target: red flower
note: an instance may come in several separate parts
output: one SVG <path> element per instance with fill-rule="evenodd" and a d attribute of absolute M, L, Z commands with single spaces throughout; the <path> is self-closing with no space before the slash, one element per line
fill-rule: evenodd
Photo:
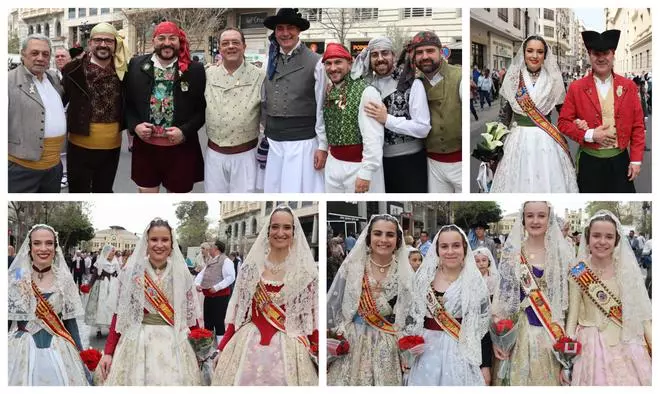
<path fill-rule="evenodd" d="M 573 355 L 579 355 L 581 352 L 581 343 L 566 336 L 562 336 L 553 346 L 553 349 L 558 352 Z"/>
<path fill-rule="evenodd" d="M 339 355 L 343 355 L 348 354 L 350 349 L 350 345 L 348 341 L 344 340 L 343 339 L 337 349 L 337 354 Z"/>
<path fill-rule="evenodd" d="M 310 352 L 314 355 L 318 355 L 318 345 L 316 344 L 311 344 L 310 348 Z"/>
<path fill-rule="evenodd" d="M 514 324 L 512 320 L 508 319 L 504 319 L 502 320 L 501 320 L 495 324 L 495 330 L 498 335 L 503 335 L 512 330 L 514 326 Z"/>
<path fill-rule="evenodd" d="M 213 332 L 209 330 L 201 328 L 195 328 L 189 333 L 188 338 L 192 340 L 201 340 L 206 339 L 213 338 Z"/>
<path fill-rule="evenodd" d="M 419 336 L 406 336 L 399 339 L 398 344 L 400 350 L 407 350 L 424 343 L 424 341 L 423 337 Z"/>
<path fill-rule="evenodd" d="M 89 285 L 85 284 L 80 287 L 80 291 L 85 294 L 87 294 L 89 293 L 91 289 L 90 289 Z"/>
<path fill-rule="evenodd" d="M 101 352 L 95 349 L 91 348 L 80 352 L 80 356 L 82 360 L 85 364 L 89 370 L 93 372 L 96 368 L 102 356 Z"/>

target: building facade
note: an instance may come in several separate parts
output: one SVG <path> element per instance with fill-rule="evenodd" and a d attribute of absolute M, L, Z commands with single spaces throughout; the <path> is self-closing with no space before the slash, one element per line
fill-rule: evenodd
<path fill-rule="evenodd" d="M 570 223 L 569 232 L 570 235 L 574 232 L 583 232 L 584 227 L 585 223 L 584 217 L 584 213 L 583 209 L 573 210 L 565 209 L 564 216 L 564 220 Z"/>
<path fill-rule="evenodd" d="M 139 239 L 137 235 L 127 230 L 120 226 L 112 226 L 108 229 L 100 230 L 96 232 L 94 238 L 91 240 L 86 242 L 86 251 L 92 252 L 100 250 L 104 245 L 109 244 L 122 251 L 125 250 L 134 250 Z"/>
<path fill-rule="evenodd" d="M 621 35 L 615 56 L 615 62 L 614 71 L 619 74 L 628 76 L 637 75 L 642 75 L 652 70 L 652 17 L 650 8 L 631 9 L 619 8 L 605 8 L 606 26 L 607 29 L 617 29 L 621 31 Z"/>

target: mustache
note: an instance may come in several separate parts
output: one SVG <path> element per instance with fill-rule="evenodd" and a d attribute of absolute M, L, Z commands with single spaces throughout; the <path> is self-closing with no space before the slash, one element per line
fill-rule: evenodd
<path fill-rule="evenodd" d="M 103 50 L 108 50 L 109 52 L 110 48 L 109 47 L 103 46 L 98 46 L 97 48 L 96 46 L 96 51 Z"/>
<path fill-rule="evenodd" d="M 163 51 L 161 50 L 167 49 L 171 49 L 169 50 L 175 51 L 175 50 L 174 46 L 170 45 L 163 45 L 159 47 L 156 49 Z"/>

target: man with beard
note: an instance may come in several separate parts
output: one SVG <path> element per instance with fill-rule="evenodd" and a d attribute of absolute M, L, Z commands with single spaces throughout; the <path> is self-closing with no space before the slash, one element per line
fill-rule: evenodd
<path fill-rule="evenodd" d="M 329 43 L 322 58 L 328 76 L 333 86 L 328 90 L 323 114 L 329 148 L 326 166 L 325 183 L 325 192 L 348 193 L 384 192 L 384 184 L 382 168 L 383 136 L 383 126 L 376 120 L 365 113 L 365 106 L 370 102 L 380 103 L 380 94 L 361 77 L 351 78 L 350 74 L 352 59 L 348 50 L 338 43 Z"/>
<path fill-rule="evenodd" d="M 385 192 L 390 193 L 426 193 L 428 184 L 426 156 L 424 149 L 424 140 L 431 129 L 429 109 L 425 91 L 421 80 L 414 78 L 414 74 L 402 75 L 402 68 L 394 67 L 394 49 L 392 41 L 385 37 L 371 39 L 368 45 L 357 57 L 352 70 L 353 77 L 362 77 L 379 91 L 382 101 L 366 103 L 365 113 L 385 127 L 383 154 L 383 163 L 385 182 Z M 404 51 L 401 63 L 409 60 Z"/>
<path fill-rule="evenodd" d="M 243 33 L 235 28 L 227 28 L 220 35 L 220 50 L 224 60 L 220 66 L 206 68 L 206 83 L 205 96 L 207 104 L 206 113 L 206 129 L 208 136 L 208 146 L 205 157 L 204 192 L 224 193 L 243 193 L 254 192 L 256 185 L 257 167 L 256 154 L 259 135 L 261 115 L 261 90 L 265 73 L 253 65 L 246 62 L 244 56 L 246 45 Z"/>
<path fill-rule="evenodd" d="M 462 149 L 462 109 L 462 87 L 461 68 L 448 64 L 441 53 L 442 46 L 439 38 L 434 32 L 424 31 L 415 35 L 409 45 L 416 67 L 423 72 L 422 82 L 426 91 L 431 117 L 431 130 L 426 140 L 428 171 L 428 191 L 432 193 L 460 193 L 462 189 Z"/>
<path fill-rule="evenodd" d="M 85 53 L 82 58 L 68 63 L 63 70 L 64 77 L 63 81 L 65 92 L 69 99 L 67 118 L 68 144 L 67 149 L 67 170 L 70 193 L 111 193 L 118 165 L 120 154 L 123 107 L 122 80 L 126 71 L 126 53 L 122 38 L 118 35 L 115 27 L 107 23 L 101 23 L 92 28 L 89 43 L 89 53 Z"/>
<path fill-rule="evenodd" d="M 187 35 L 174 22 L 163 22 L 155 27 L 153 35 L 154 53 L 133 58 L 130 62 L 126 83 L 127 102 L 126 119 L 128 130 L 140 138 L 134 138 L 131 175 L 140 193 L 158 193 L 161 183 L 168 192 L 185 193 L 192 191 L 195 182 L 203 181 L 204 169 L 203 159 L 198 138 L 198 131 L 205 122 L 205 106 L 204 92 L 206 80 L 203 64 L 191 62 Z"/>
<path fill-rule="evenodd" d="M 266 117 L 265 132 L 266 142 L 269 147 L 265 168 L 264 193 L 290 192 L 323 192 L 323 171 L 327 155 L 327 142 L 324 129 L 322 112 L 325 83 L 323 66 L 321 62 L 321 56 L 311 51 L 299 38 L 300 32 L 310 28 L 309 21 L 303 18 L 296 8 L 280 8 L 276 14 L 265 19 L 264 26 L 275 31 L 269 36 L 270 44 L 268 58 L 267 77 L 264 83 L 264 94 Z"/>
<path fill-rule="evenodd" d="M 582 31 L 582 37 L 588 52 L 592 69 L 592 73 L 570 85 L 559 116 L 558 129 L 564 134 L 580 144 L 576 159 L 577 165 L 577 183 L 581 193 L 634 193 L 635 189 L 633 181 L 640 173 L 645 144 L 645 130 L 644 117 L 637 87 L 632 81 L 613 72 L 614 58 L 620 35 L 620 30 L 607 30 L 601 34 L 594 31 Z M 578 118 L 588 123 L 586 131 L 574 123 Z"/>
<path fill-rule="evenodd" d="M 62 164 L 60 158 L 60 152 L 66 135 L 66 120 L 62 97 L 64 93 L 57 77 L 47 72 L 51 54 L 51 42 L 46 36 L 39 35 L 30 35 L 22 42 L 21 51 L 22 65 L 8 72 L 8 191 L 12 193 L 56 193 L 60 191 L 60 183 L 62 176 Z"/>

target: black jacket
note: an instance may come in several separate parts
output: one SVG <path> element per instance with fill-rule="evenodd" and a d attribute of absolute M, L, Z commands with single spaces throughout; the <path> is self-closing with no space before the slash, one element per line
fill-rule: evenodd
<path fill-rule="evenodd" d="M 198 141 L 197 132 L 205 122 L 205 110 L 206 104 L 204 93 L 206 80 L 204 67 L 199 63 L 192 62 L 185 72 L 175 78 L 173 99 L 174 103 L 174 119 L 173 126 L 178 127 L 184 134 L 187 143 Z M 126 103 L 125 120 L 129 132 L 135 134 L 135 128 L 138 124 L 150 121 L 150 100 L 154 85 L 154 66 L 151 60 L 152 54 L 135 57 L 130 61 L 127 74 L 124 79 L 124 84 Z M 178 71 L 178 61 L 174 66 Z"/>

